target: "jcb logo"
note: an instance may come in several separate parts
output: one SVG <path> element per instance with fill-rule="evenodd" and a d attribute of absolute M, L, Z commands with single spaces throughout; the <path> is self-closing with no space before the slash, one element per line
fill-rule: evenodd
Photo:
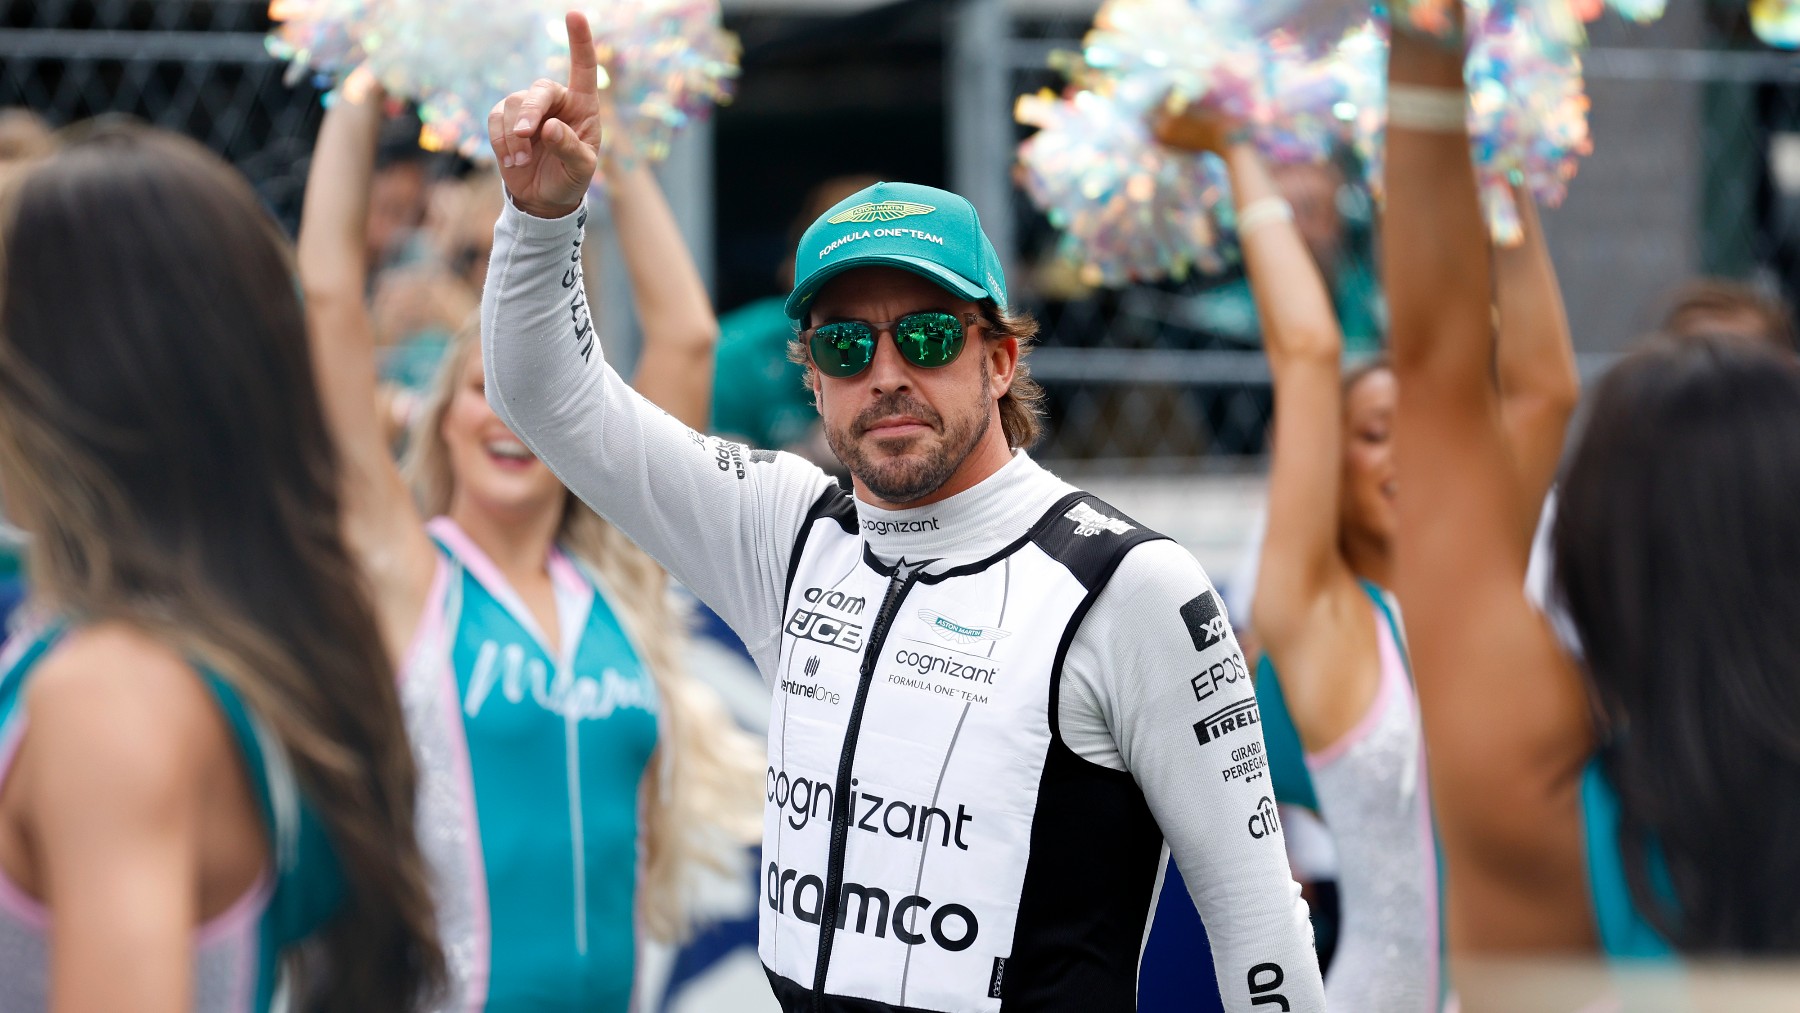
<path fill-rule="evenodd" d="M 794 613 L 786 627 L 786 632 L 791 635 L 853 652 L 861 649 L 863 637 L 863 627 L 831 616 L 798 608 Z"/>

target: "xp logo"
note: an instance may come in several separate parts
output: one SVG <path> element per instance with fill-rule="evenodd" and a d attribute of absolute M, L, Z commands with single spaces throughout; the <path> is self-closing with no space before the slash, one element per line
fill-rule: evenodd
<path fill-rule="evenodd" d="M 1196 722 L 1193 727 L 1200 744 L 1204 745 L 1218 738 L 1259 723 L 1260 717 L 1256 699 L 1250 698 L 1226 707 Z"/>
<path fill-rule="evenodd" d="M 838 225 L 852 223 L 889 222 L 908 217 L 930 214 L 937 209 L 933 206 L 910 202 L 889 200 L 880 202 L 867 202 L 848 209 L 827 219 L 828 224 Z"/>
<path fill-rule="evenodd" d="M 1102 513 L 1086 502 L 1077 503 L 1064 517 L 1076 523 L 1074 534 L 1081 537 L 1091 537 L 1106 531 L 1120 536 L 1135 529 L 1135 526 Z"/>
<path fill-rule="evenodd" d="M 1228 630 L 1228 624 L 1218 605 L 1216 598 L 1210 591 L 1205 591 L 1180 607 L 1180 614 L 1187 628 L 1196 651 L 1203 652 L 1223 641 Z"/>
<path fill-rule="evenodd" d="M 813 641 L 851 652 L 857 651 L 862 647 L 863 627 L 834 617 L 803 609 L 796 609 L 785 628 L 785 632 L 796 637 Z"/>
<path fill-rule="evenodd" d="M 1267 962 L 1253 966 L 1249 971 L 1247 977 L 1247 986 L 1252 999 L 1252 1006 L 1273 1005 L 1280 1011 L 1287 1011 L 1291 1009 L 1289 1002 L 1281 993 L 1274 991 L 1282 986 L 1285 980 L 1285 974 L 1279 963 Z"/>
<path fill-rule="evenodd" d="M 929 627 L 935 635 L 947 642 L 965 644 L 972 644 L 978 641 L 997 641 L 1010 636 L 1010 632 L 997 628 L 969 627 L 958 624 L 941 614 L 931 609 L 920 609 L 916 616 Z"/>
<path fill-rule="evenodd" d="M 1278 813 L 1274 801 L 1266 795 L 1260 798 L 1255 811 L 1247 821 L 1247 825 L 1251 838 L 1261 839 L 1278 835 L 1281 829 Z"/>

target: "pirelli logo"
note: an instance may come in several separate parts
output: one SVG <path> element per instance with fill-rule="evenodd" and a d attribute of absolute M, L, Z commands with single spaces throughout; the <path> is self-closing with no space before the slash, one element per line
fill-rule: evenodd
<path fill-rule="evenodd" d="M 1193 724 L 1194 730 L 1200 744 L 1204 745 L 1233 732 L 1260 723 L 1260 717 L 1256 700 L 1251 698 L 1226 707 Z"/>

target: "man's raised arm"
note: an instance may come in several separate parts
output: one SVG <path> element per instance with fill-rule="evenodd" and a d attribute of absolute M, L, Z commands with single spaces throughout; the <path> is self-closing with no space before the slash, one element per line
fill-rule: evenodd
<path fill-rule="evenodd" d="M 598 161 L 599 107 L 593 40 L 584 17 L 569 15 L 572 60 L 569 85 L 543 81 L 506 99 L 490 114 L 489 133 L 510 198 L 498 222 L 482 307 L 482 340 L 487 399 L 500 418 L 580 497 L 639 544 L 734 627 L 761 665 L 778 642 L 787 564 L 793 543 L 809 510 L 833 484 L 829 477 L 805 461 L 702 436 L 643 399 L 604 360 L 585 295 L 581 251 L 587 214 L 583 197 Z"/>

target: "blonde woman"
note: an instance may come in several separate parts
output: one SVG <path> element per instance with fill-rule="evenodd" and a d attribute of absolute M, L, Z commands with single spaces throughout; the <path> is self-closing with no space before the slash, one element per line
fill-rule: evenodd
<path fill-rule="evenodd" d="M 402 663 L 402 694 L 423 780 L 420 831 L 435 872 L 440 925 L 451 964 L 454 1009 L 623 1010 L 631 1005 L 640 931 L 670 939 L 682 931 L 681 872 L 721 837 L 755 835 L 759 756 L 703 690 L 681 678 L 677 665 L 679 631 L 658 567 L 581 503 L 506 429 L 484 400 L 482 363 L 471 334 L 452 343 L 410 438 L 409 485 L 389 456 L 377 419 L 376 375 L 360 248 L 381 95 L 338 102 L 327 115 L 315 154 L 300 242 L 301 268 L 330 415 L 348 460 L 348 533 L 373 586 L 388 645 Z M 611 173 L 614 210 L 647 339 L 638 383 L 648 396 L 691 424 L 701 424 L 708 400 L 716 326 L 706 294 L 661 194 L 646 169 Z M 583 292 L 571 285 L 572 328 L 594 341 Z"/>

